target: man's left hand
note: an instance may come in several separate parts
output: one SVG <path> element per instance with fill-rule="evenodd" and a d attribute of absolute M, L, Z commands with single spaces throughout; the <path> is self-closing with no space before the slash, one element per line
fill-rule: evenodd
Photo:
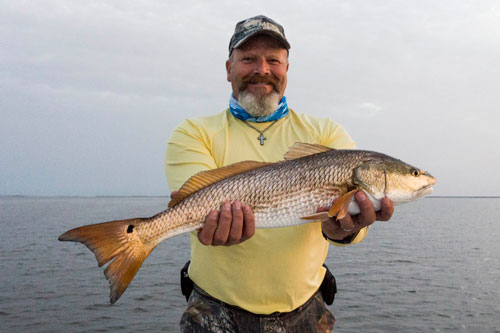
<path fill-rule="evenodd" d="M 355 195 L 355 199 L 360 209 L 360 213 L 356 215 L 352 216 L 348 214 L 343 218 L 339 220 L 335 220 L 331 219 L 327 221 L 322 221 L 322 229 L 328 238 L 335 240 L 342 240 L 349 236 L 358 232 L 362 229 L 372 224 L 376 221 L 387 221 L 392 217 L 394 210 L 394 206 L 391 200 L 387 197 L 382 199 L 381 204 L 381 210 L 376 212 L 374 209 L 372 204 L 364 192 L 358 191 Z"/>

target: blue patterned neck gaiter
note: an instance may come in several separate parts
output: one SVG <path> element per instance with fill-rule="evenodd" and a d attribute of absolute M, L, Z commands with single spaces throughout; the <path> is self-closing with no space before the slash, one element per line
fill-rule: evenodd
<path fill-rule="evenodd" d="M 277 120 L 287 115 L 289 111 L 285 95 L 283 96 L 278 105 L 277 110 L 270 115 L 262 117 L 254 117 L 247 112 L 239 103 L 234 97 L 232 93 L 229 102 L 229 109 L 232 115 L 236 118 L 244 121 L 257 122 L 269 122 Z"/>

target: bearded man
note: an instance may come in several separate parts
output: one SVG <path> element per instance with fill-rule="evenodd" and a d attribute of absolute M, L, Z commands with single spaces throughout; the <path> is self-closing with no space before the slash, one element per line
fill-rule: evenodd
<path fill-rule="evenodd" d="M 325 305 L 324 295 L 331 299 L 335 288 L 334 281 L 323 264 L 327 255 L 329 244 L 342 245 L 358 243 L 365 237 L 368 226 L 376 220 L 389 220 L 393 212 L 392 202 L 386 198 L 382 201 L 382 210 L 376 213 L 363 192 L 357 192 L 356 199 L 361 210 L 359 215 L 346 217 L 342 219 L 283 228 L 255 230 L 254 217 L 251 208 L 243 202 L 225 202 L 220 208 L 209 213 L 201 230 L 191 234 L 191 260 L 187 272 L 195 290 L 184 291 L 189 296 L 188 307 L 181 320 L 181 330 L 185 332 L 332 332 L 335 319 Z M 171 190 L 175 191 L 191 176 L 198 172 L 221 167 L 245 160 L 272 162 L 282 160 L 285 153 L 295 142 L 315 143 L 338 149 L 354 149 L 354 143 L 344 129 L 333 121 L 295 112 L 289 108 L 284 94 L 287 83 L 289 45 L 282 26 L 265 16 L 258 16 L 238 22 L 229 45 L 229 58 L 226 63 L 227 79 L 233 88 L 228 109 L 215 115 L 186 120 L 175 129 L 168 142 L 166 160 L 166 176 Z"/>

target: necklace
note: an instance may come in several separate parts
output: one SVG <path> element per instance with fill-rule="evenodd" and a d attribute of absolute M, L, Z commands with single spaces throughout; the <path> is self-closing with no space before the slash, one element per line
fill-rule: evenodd
<path fill-rule="evenodd" d="M 242 122 L 246 124 L 246 125 L 260 133 L 260 136 L 256 139 L 260 141 L 260 145 L 264 145 L 264 140 L 268 140 L 267 139 L 264 135 L 265 130 L 266 131 L 278 121 L 280 119 L 278 119 L 274 121 L 263 130 L 261 131 L 249 123 L 245 121 Z"/>

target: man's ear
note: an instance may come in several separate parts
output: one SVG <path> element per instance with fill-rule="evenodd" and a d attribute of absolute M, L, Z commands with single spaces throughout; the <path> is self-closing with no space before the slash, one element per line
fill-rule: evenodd
<path fill-rule="evenodd" d="M 231 82 L 230 75 L 231 68 L 231 64 L 229 60 L 226 61 L 226 65 L 227 81 L 230 82 Z"/>

